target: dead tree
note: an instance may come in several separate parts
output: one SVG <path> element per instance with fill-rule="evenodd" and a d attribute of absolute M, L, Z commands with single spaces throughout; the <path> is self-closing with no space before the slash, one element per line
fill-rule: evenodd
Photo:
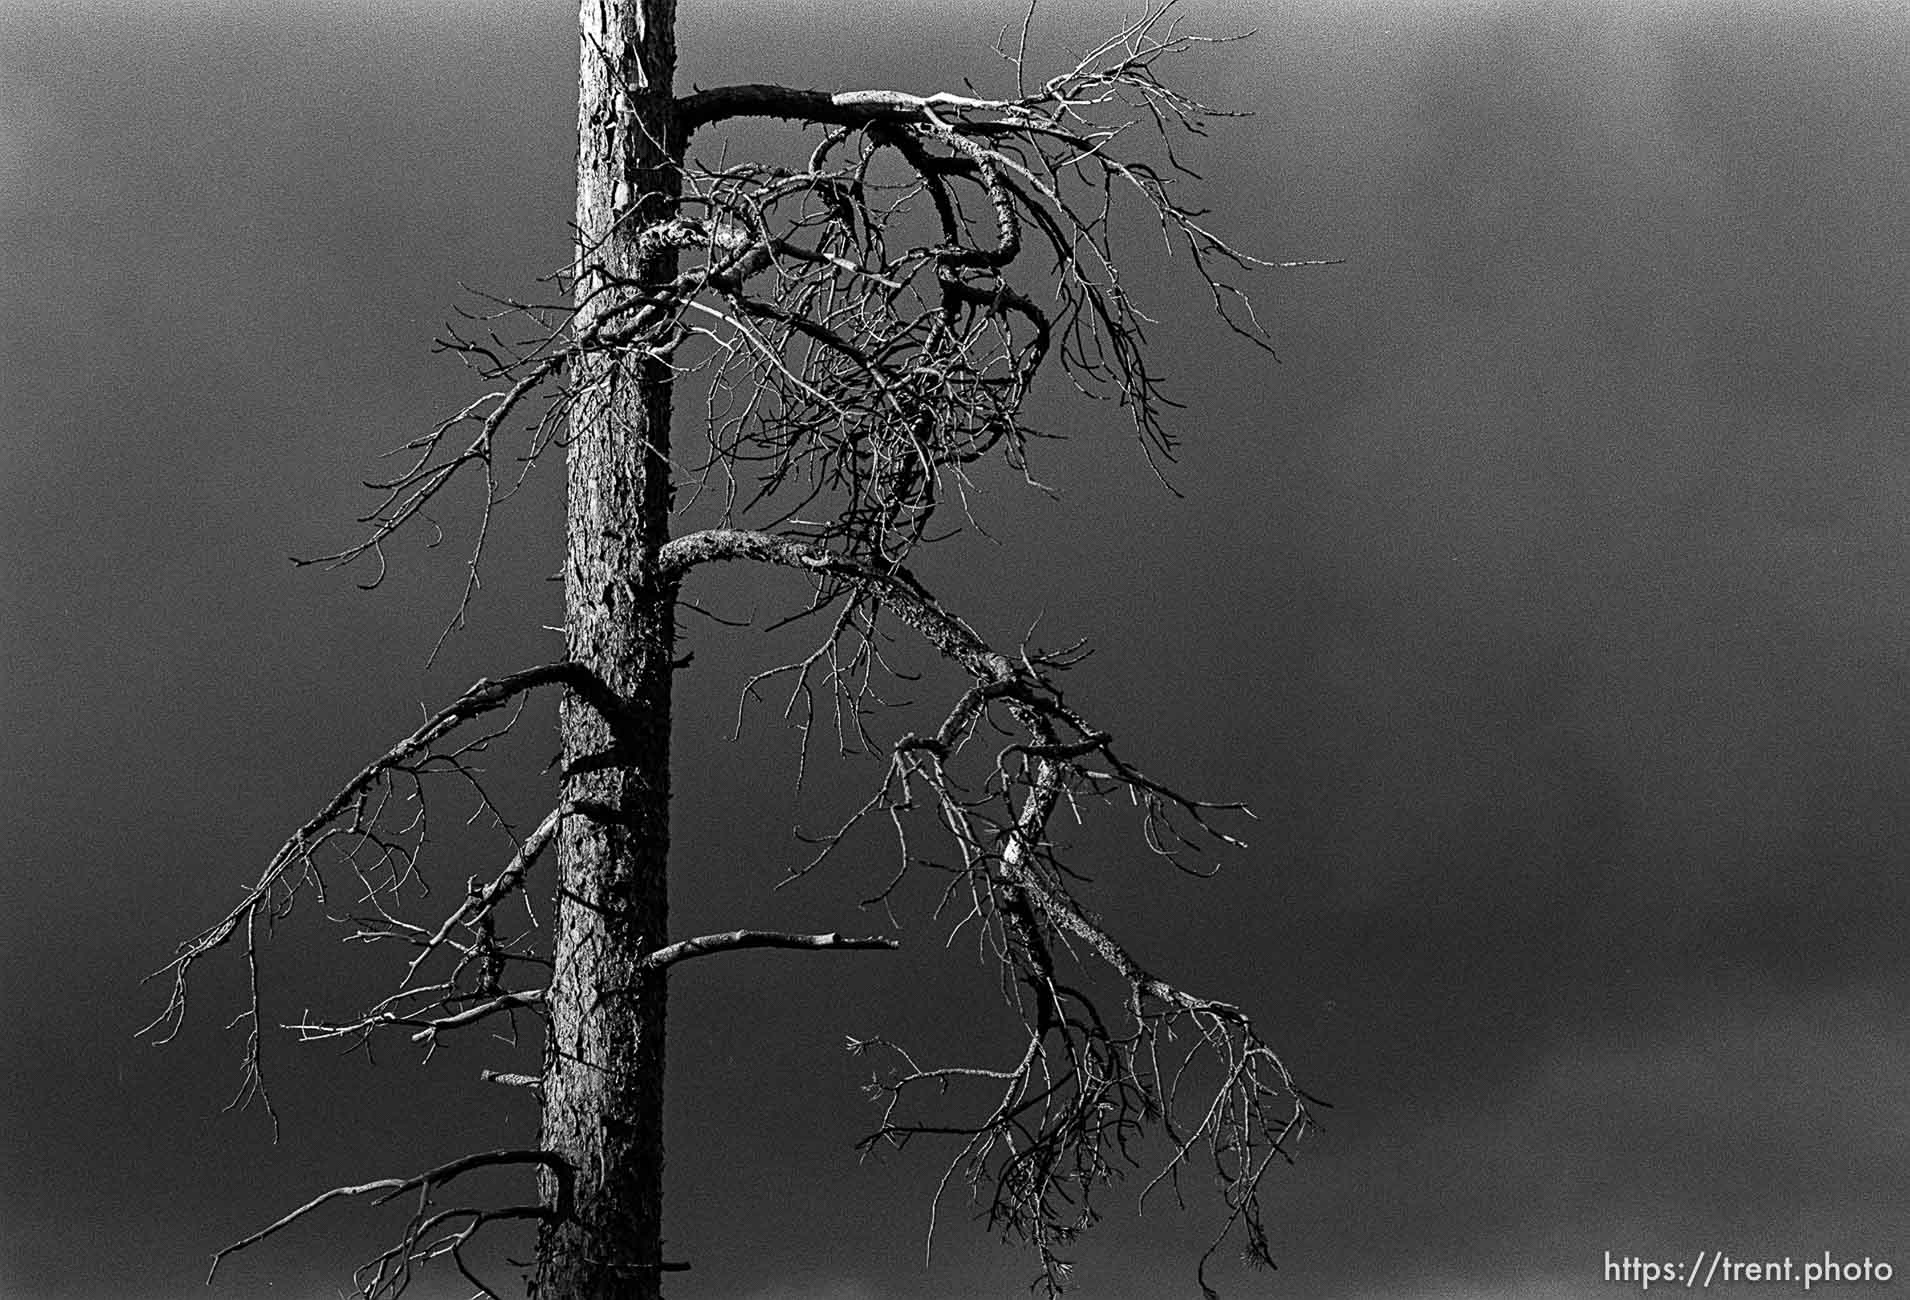
<path fill-rule="evenodd" d="M 503 1221 L 537 1225 L 534 1294 L 544 1300 L 660 1295 L 661 1148 L 667 972 L 675 963 L 745 948 L 893 948 L 888 938 L 743 930 L 683 938 L 668 921 L 670 742 L 677 613 L 700 571 L 721 561 L 783 571 L 821 632 L 812 652 L 750 681 L 782 681 L 806 734 L 822 710 L 881 766 L 870 795 L 823 844 L 818 862 L 863 822 L 893 828 L 899 876 L 929 873 L 996 963 L 1024 1044 L 1010 1060 L 937 1064 L 880 1038 L 851 1041 L 873 1061 L 874 1145 L 933 1137 L 953 1147 L 941 1191 L 964 1185 L 998 1231 L 1033 1248 L 1047 1293 L 1067 1280 L 1066 1244 L 1095 1219 L 1109 1180 L 1155 1155 L 1149 1190 L 1208 1185 L 1218 1200 L 1213 1250 L 1231 1237 L 1266 1262 L 1259 1190 L 1309 1125 L 1308 1101 L 1243 1008 L 1186 990 L 1130 951 L 1101 921 L 1047 830 L 1058 809 L 1118 798 L 1140 807 L 1146 847 L 1172 861 L 1235 841 L 1223 825 L 1245 809 L 1196 799 L 1143 772 L 1059 685 L 1078 654 L 989 641 L 983 613 L 953 611 L 916 576 L 910 561 L 959 522 L 972 471 L 991 458 L 1026 472 L 1030 392 L 1047 375 L 1119 410 L 1150 460 L 1172 458 L 1171 403 L 1147 359 L 1148 319 L 1126 290 L 1116 229 L 1140 220 L 1171 247 L 1228 328 L 1266 346 L 1237 277 L 1263 264 L 1216 236 L 1186 199 L 1175 143 L 1214 112 L 1162 80 L 1164 64 L 1200 44 L 1161 2 L 1043 81 L 1026 68 L 1027 29 L 1003 34 L 1005 91 L 810 90 L 755 83 L 676 93 L 673 6 L 666 0 L 583 5 L 575 255 L 554 302 L 500 300 L 441 341 L 481 376 L 486 392 L 415 442 L 357 542 L 323 561 L 372 561 L 452 483 L 480 479 L 485 503 L 454 627 L 475 593 L 490 511 L 513 491 L 509 459 L 566 458 L 565 659 L 480 681 L 364 768 L 285 842 L 232 911 L 178 948 L 157 1033 L 177 1030 L 200 959 L 235 944 L 254 973 L 244 1062 L 260 1090 L 259 943 L 270 923 L 325 887 L 354 894 L 349 937 L 400 952 L 390 995 L 342 1018 L 291 1025 L 304 1038 L 364 1040 L 392 1032 L 426 1043 L 500 1017 L 534 1020 L 544 1036 L 541 1072 L 485 1077 L 530 1089 L 543 1109 L 539 1146 L 479 1153 L 418 1174 L 330 1190 L 225 1252 L 243 1249 L 341 1196 L 416 1197 L 398 1241 L 357 1274 L 364 1300 L 398 1296 L 422 1262 L 444 1257 L 488 1297 L 464 1252 L 476 1233 Z M 425 790 L 444 780 L 468 785 L 510 844 L 502 864 L 437 914 L 418 915 L 413 883 L 426 868 Z M 552 806 L 521 836 L 495 808 L 471 759 L 509 731 L 529 694 L 558 692 L 563 754 Z M 889 638 L 917 637 L 947 665 L 949 702 L 917 731 L 895 727 L 881 701 Z M 738 161 L 701 143 L 743 119 L 778 119 L 806 130 L 805 153 L 777 163 Z M 472 1169 L 519 1165 L 538 1187 L 521 1205 L 457 1204 L 453 1184 Z M 691 385 L 702 415 L 673 429 L 674 397 Z M 950 1115 L 946 1100 L 980 1087 L 986 1100 Z"/>

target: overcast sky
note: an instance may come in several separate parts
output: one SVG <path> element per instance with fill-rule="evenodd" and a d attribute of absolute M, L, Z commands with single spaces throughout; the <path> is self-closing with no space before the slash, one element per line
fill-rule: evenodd
<path fill-rule="evenodd" d="M 1258 811 L 1250 845 L 1212 882 L 1167 877 L 1122 854 L 1094 863 L 1108 920 L 1191 987 L 1249 1005 L 1299 1078 L 1335 1107 L 1267 1195 L 1277 1274 L 1222 1269 L 1225 1294 L 1294 1300 L 1605 1295 L 1603 1255 L 1872 1258 L 1910 1271 L 1910 873 L 1910 366 L 1910 23 L 1899 4 L 1333 3 L 1192 6 L 1197 24 L 1258 32 L 1188 68 L 1208 96 L 1257 115 L 1219 125 L 1202 150 L 1217 227 L 1266 256 L 1348 260 L 1264 279 L 1279 366 L 1178 315 L 1161 353 L 1188 405 L 1173 498 L 1102 409 L 1076 410 L 1036 468 L 1062 499 L 1006 492 L 980 507 L 999 544 L 950 549 L 922 571 L 990 636 L 1092 637 L 1099 650 L 1070 684 L 1152 769 Z M 134 1041 L 162 998 L 137 980 L 214 914 L 345 776 L 475 676 L 552 657 L 558 508 L 547 473 L 505 523 L 495 581 L 439 668 L 422 665 L 454 597 L 459 557 L 407 548 L 381 591 L 285 562 L 345 541 L 378 456 L 473 393 L 428 343 L 464 285 L 521 293 L 563 257 L 572 160 L 574 13 L 563 3 L 0 3 L 0 963 L 0 1292 L 10 1300 L 165 1300 L 198 1295 L 209 1254 L 320 1190 L 535 1137 L 526 1099 L 473 1081 L 497 1044 L 354 1057 L 272 1041 L 283 1139 L 257 1113 L 219 1114 L 236 1080 L 242 971 L 224 962 L 171 1047 Z M 668 1252 L 695 1265 L 669 1292 L 682 1300 L 865 1300 L 1019 1294 L 1033 1261 L 950 1213 L 923 1268 L 933 1150 L 858 1164 L 852 1142 L 871 1122 L 843 1036 L 966 1033 L 995 1014 L 989 977 L 917 910 L 900 955 L 738 955 L 673 980 Z M 785 828 L 828 824 L 853 782 L 787 790 L 788 737 L 764 714 L 724 744 L 739 677 L 766 654 L 755 637 L 698 624 L 679 726 L 675 914 L 685 932 L 763 924 L 852 929 L 878 863 L 772 895 L 799 849 Z M 938 87 L 999 74 L 986 45 L 1017 7 L 840 4 L 684 3 L 680 81 Z M 1172 1210 L 1130 1218 L 1135 1179 L 1080 1248 L 1082 1296 L 1189 1295 L 1206 1220 Z M 391 1221 L 346 1205 L 235 1261 L 212 1295 L 332 1297 Z M 284 1018 L 347 1006 L 355 989 L 321 929 L 294 925 L 269 948 L 265 981 Z M 1055 45 L 1080 42 L 1114 11 L 1084 4 L 1040 10 Z M 539 741 L 514 792 L 534 820 Z M 768 613 L 735 588 L 725 613 Z"/>

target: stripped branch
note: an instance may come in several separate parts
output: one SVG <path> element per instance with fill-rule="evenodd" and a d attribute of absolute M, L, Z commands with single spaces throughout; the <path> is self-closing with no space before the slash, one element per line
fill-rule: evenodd
<path fill-rule="evenodd" d="M 889 1056 L 895 1066 L 872 1077 L 869 1090 L 883 1103 L 883 1120 L 862 1146 L 901 1145 L 918 1136 L 953 1138 L 959 1145 L 944 1181 L 959 1176 L 998 1229 L 1033 1246 L 1041 1262 L 1040 1288 L 1057 1295 L 1069 1276 L 1065 1245 L 1097 1216 L 1096 1191 L 1142 1160 L 1145 1134 L 1157 1126 L 1170 1151 L 1142 1196 L 1203 1158 L 1225 1213 L 1196 1278 L 1210 1297 L 1205 1268 L 1214 1251 L 1239 1228 L 1250 1261 L 1272 1262 L 1257 1193 L 1270 1164 L 1285 1159 L 1312 1122 L 1308 1100 L 1241 1007 L 1185 990 L 1140 961 L 1080 899 L 1076 875 L 1061 862 L 1046 830 L 1057 807 L 1120 790 L 1143 809 L 1142 836 L 1151 850 L 1177 863 L 1195 833 L 1226 847 L 1241 841 L 1210 823 L 1218 812 L 1252 815 L 1242 806 L 1195 799 L 1141 773 L 1115 751 L 1112 732 L 1095 726 L 1069 705 L 1052 672 L 1078 660 L 1080 648 L 1049 654 L 999 652 L 899 565 L 877 568 L 805 537 L 714 528 L 680 537 L 662 548 L 660 569 L 677 581 L 710 562 L 746 560 L 807 572 L 819 586 L 815 600 L 879 606 L 965 672 L 972 682 L 932 732 L 905 734 L 891 744 L 881 789 L 822 845 L 825 857 L 869 814 L 884 811 L 896 828 L 904 874 L 915 865 L 904 826 L 911 809 L 930 808 L 955 851 L 945 896 L 960 894 L 1005 974 L 1028 1037 L 1012 1067 L 925 1066 L 883 1039 L 851 1041 L 855 1052 Z M 966 788 L 954 772 L 970 741 L 1000 709 L 995 729 L 1017 728 L 1027 737 L 993 754 L 980 790 Z M 914 1115 L 913 1102 L 940 1099 L 961 1083 L 992 1085 L 995 1100 L 973 1119 Z M 1065 972 L 1061 955 L 1112 980 L 1120 1013 L 1110 1016 Z M 814 654 L 795 670 L 806 679 Z"/>
<path fill-rule="evenodd" d="M 502 1072 L 486 1068 L 480 1071 L 479 1077 L 481 1081 L 509 1087 L 525 1088 L 541 1094 L 543 1081 L 542 1076 L 511 1072 Z"/>
<path fill-rule="evenodd" d="M 656 971 L 689 959 L 722 952 L 759 948 L 853 950 L 892 950 L 900 947 L 899 941 L 881 936 L 855 937 L 832 933 L 807 934 L 754 930 L 738 930 L 709 934 L 676 942 L 654 951 L 643 958 L 639 966 L 646 971 Z"/>

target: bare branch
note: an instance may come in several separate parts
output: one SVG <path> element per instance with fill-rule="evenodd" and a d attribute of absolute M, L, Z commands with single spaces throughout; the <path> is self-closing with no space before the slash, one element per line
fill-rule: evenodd
<path fill-rule="evenodd" d="M 224 1258 L 254 1246 L 334 1200 L 350 1197 L 374 1196 L 373 1204 L 383 1204 L 408 1191 L 420 1191 L 426 1205 L 431 1193 L 473 1170 L 495 1166 L 533 1164 L 547 1170 L 560 1190 L 556 1203 L 550 1207 L 516 1207 L 491 1211 L 460 1210 L 451 1213 L 474 1216 L 478 1224 L 491 1219 L 509 1217 L 558 1218 L 568 1214 L 573 1175 L 568 1163 L 554 1153 L 532 1149 L 501 1149 L 464 1156 L 411 1177 L 386 1179 L 332 1188 L 255 1233 L 216 1252 L 207 1280 L 209 1284 Z M 422 1207 L 407 1226 L 400 1247 L 380 1258 L 382 1262 L 397 1258 L 407 1265 L 422 1236 L 443 1216 L 427 1216 Z M 381 1266 L 377 1274 L 378 1289 L 361 1289 L 361 1295 L 396 1295 L 404 1284 Z"/>
<path fill-rule="evenodd" d="M 435 1038 L 441 1031 L 464 1026 L 499 1013 L 542 1004 L 546 992 L 540 988 L 515 993 L 505 994 L 457 1013 L 428 1021 L 422 1029 L 412 1035 L 412 1040 L 420 1042 Z"/>
<path fill-rule="evenodd" d="M 481 1081 L 492 1083 L 502 1086 L 525 1088 L 542 1093 L 542 1077 L 538 1075 L 504 1072 L 488 1069 L 480 1070 L 479 1077 Z"/>
<path fill-rule="evenodd" d="M 408 966 L 404 983 L 408 984 L 424 961 L 444 942 L 454 927 L 460 924 L 471 924 L 494 908 L 501 899 L 521 886 L 526 873 L 558 833 L 565 818 L 585 810 L 577 801 L 565 801 L 546 815 L 492 882 L 480 888 L 473 883 L 463 904 L 442 922 L 438 929 L 423 942 L 422 949 Z"/>
<path fill-rule="evenodd" d="M 806 934 L 753 930 L 737 930 L 728 932 L 709 934 L 676 942 L 652 952 L 642 959 L 641 968 L 651 972 L 690 959 L 721 952 L 758 948 L 853 950 L 896 949 L 900 947 L 899 941 L 882 936 L 854 937 L 834 933 Z"/>
<path fill-rule="evenodd" d="M 1150 848 L 1173 861 L 1188 841 L 1171 823 L 1175 811 L 1219 845 L 1239 845 L 1238 839 L 1209 825 L 1209 813 L 1246 809 L 1192 798 L 1141 773 L 1114 752 L 1112 733 L 1091 724 L 1068 704 L 1049 671 L 1076 661 L 1079 647 L 1052 655 L 999 653 L 899 565 L 878 569 L 805 538 L 718 528 L 680 537 L 663 547 L 661 567 L 678 578 L 704 562 L 744 559 L 795 569 L 879 603 L 972 677 L 972 683 L 933 731 L 896 740 L 881 790 L 849 822 L 885 808 L 896 823 L 905 872 L 912 862 L 900 816 L 922 802 L 933 809 L 955 848 L 954 881 L 966 881 L 973 915 L 989 928 L 994 953 L 1015 985 L 1029 1039 L 1022 1058 L 1008 1070 L 966 1066 L 922 1067 L 896 1046 L 871 1039 L 853 1047 L 893 1053 L 901 1066 L 869 1085 L 884 1102 L 884 1121 L 863 1145 L 903 1143 L 915 1136 L 955 1137 L 962 1145 L 950 1169 L 986 1200 L 991 1223 L 1034 1246 L 1042 1262 L 1042 1287 L 1059 1293 L 1070 1269 L 1060 1250 L 1094 1215 L 1094 1191 L 1140 1160 L 1141 1134 L 1158 1124 L 1173 1144 L 1171 1155 L 1146 1190 L 1171 1179 L 1203 1151 L 1226 1213 L 1214 1247 L 1243 1224 L 1250 1258 L 1266 1258 L 1257 1190 L 1272 1160 L 1285 1158 L 1311 1122 L 1307 1099 L 1240 1007 L 1188 991 L 1145 966 L 1079 898 L 1046 832 L 1055 810 L 1081 793 L 1123 789 L 1144 809 L 1143 835 Z M 998 752 L 984 790 L 971 796 L 957 783 L 952 766 L 993 710 L 1000 708 L 1028 738 Z M 963 1082 L 996 1085 L 994 1105 L 973 1121 L 903 1118 L 903 1106 L 918 1093 L 938 1099 Z M 1062 982 L 1057 948 L 1111 975 L 1124 1013 L 1117 1022 L 1103 1016 L 1088 993 Z M 1178 1041 L 1179 1060 L 1165 1065 L 1160 1052 Z M 847 826 L 824 841 L 825 855 L 841 841 Z"/>
<path fill-rule="evenodd" d="M 185 1011 L 189 978 L 193 965 L 244 930 L 249 954 L 255 955 L 252 934 L 258 915 L 279 916 L 286 912 L 302 878 L 322 890 L 311 855 L 330 833 L 327 829 L 361 803 L 376 781 L 428 754 L 437 742 L 469 720 L 507 705 L 528 691 L 547 685 L 563 684 L 603 708 L 609 691 L 582 665 L 563 662 L 542 665 L 497 678 L 482 678 L 356 774 L 325 805 L 281 846 L 239 903 L 220 920 L 181 945 L 171 962 L 148 978 L 171 972 L 173 985 L 166 1006 L 141 1033 L 160 1032 L 159 1042 L 169 1041 L 178 1030 Z M 258 1056 L 258 994 L 255 974 L 250 1015 L 254 1021 L 246 1056 L 248 1073 L 256 1077 Z M 502 892 L 513 871 L 508 867 L 497 888 Z M 284 899 L 274 906 L 275 891 L 283 891 Z M 442 939 L 442 933 L 427 945 L 427 952 Z"/>

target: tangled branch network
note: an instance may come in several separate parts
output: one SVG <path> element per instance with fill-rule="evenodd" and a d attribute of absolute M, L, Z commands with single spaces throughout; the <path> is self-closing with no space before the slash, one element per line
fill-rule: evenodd
<path fill-rule="evenodd" d="M 881 1116 L 867 1149 L 943 1140 L 953 1149 L 937 1197 L 962 1186 L 998 1230 L 1033 1247 L 1048 1294 L 1068 1282 L 1067 1243 L 1098 1218 L 1105 1189 L 1129 1170 L 1154 1168 L 1141 1193 L 1183 1195 L 1194 1171 L 1219 1199 L 1221 1225 L 1199 1267 L 1232 1238 L 1252 1262 L 1271 1262 L 1259 1191 L 1312 1122 L 1308 1099 L 1241 1007 L 1188 992 L 1133 956 L 1085 900 L 1086 878 L 1065 861 L 1049 823 L 1096 800 L 1131 804 L 1148 851 L 1199 875 L 1206 851 L 1240 844 L 1224 826 L 1245 807 L 1196 799 L 1145 773 L 1067 699 L 1059 680 L 1082 652 L 993 646 L 908 567 L 950 504 L 963 516 L 977 465 L 997 459 L 1028 478 L 1029 398 L 1043 373 L 1118 408 L 1156 469 L 1175 455 L 1171 399 L 1147 359 L 1151 324 L 1125 285 L 1122 235 L 1136 225 L 1187 262 L 1226 328 L 1272 351 L 1238 277 L 1269 264 L 1224 241 L 1180 195 L 1192 174 L 1175 147 L 1217 112 L 1161 80 L 1162 63 L 1207 41 L 1178 29 L 1172 4 L 1155 4 L 1059 74 L 1035 84 L 1026 74 L 1027 28 L 1003 48 L 1015 91 L 1001 97 L 732 85 L 680 95 L 661 151 L 669 173 L 617 216 L 635 257 L 586 246 L 559 279 L 561 303 L 497 299 L 442 340 L 488 385 L 482 396 L 409 444 L 357 542 L 313 562 L 384 564 L 383 546 L 465 478 L 482 480 L 483 509 L 452 631 L 476 594 L 491 514 L 564 436 L 571 410 L 647 373 L 701 396 L 701 434 L 669 450 L 680 515 L 700 508 L 710 525 L 671 537 L 655 556 L 658 588 L 674 601 L 702 565 L 752 563 L 802 579 L 800 610 L 829 628 L 810 654 L 751 678 L 747 695 L 780 678 L 805 741 L 826 712 L 843 748 L 876 756 L 875 790 L 791 877 L 813 870 L 864 823 L 887 824 L 898 865 L 869 901 L 885 907 L 904 878 L 932 876 L 946 917 L 993 962 L 1021 1033 L 1009 1060 L 936 1064 L 882 1038 L 856 1039 Z M 197 961 L 236 941 L 253 973 L 242 1099 L 261 1087 L 258 932 L 344 871 L 353 891 L 348 938 L 406 952 L 395 992 L 345 1018 L 296 1021 L 300 1036 L 363 1042 L 395 1029 L 426 1048 L 470 1026 L 539 1015 L 552 952 L 532 906 L 534 868 L 567 819 L 604 815 L 583 801 L 561 799 L 521 836 L 488 795 L 474 760 L 512 728 L 530 691 L 558 686 L 610 717 L 617 700 L 585 666 L 562 661 L 479 682 L 362 770 L 284 844 L 231 912 L 179 947 L 157 1032 L 176 1033 Z M 428 835 L 426 789 L 449 780 L 509 842 L 509 856 L 433 918 L 413 919 Z M 459 1251 L 488 1222 L 565 1213 L 562 1200 L 539 1207 L 417 1212 L 400 1243 L 360 1276 L 366 1300 L 398 1294 L 417 1259 Z M 887 643 L 905 633 L 921 639 L 963 683 L 930 724 L 897 735 L 883 726 Z M 798 166 L 735 162 L 690 147 L 751 118 L 797 123 L 813 140 Z M 891 939 L 738 930 L 658 944 L 649 968 L 742 947 L 877 948 Z M 234 1250 L 343 1195 L 431 1193 L 466 1171 L 458 1165 L 324 1194 Z M 551 1166 L 548 1152 L 491 1152 L 480 1163 Z M 487 1079 L 536 1089 L 537 1077 L 486 1072 Z M 616 1015 L 616 990 L 606 990 L 595 1014 Z"/>

